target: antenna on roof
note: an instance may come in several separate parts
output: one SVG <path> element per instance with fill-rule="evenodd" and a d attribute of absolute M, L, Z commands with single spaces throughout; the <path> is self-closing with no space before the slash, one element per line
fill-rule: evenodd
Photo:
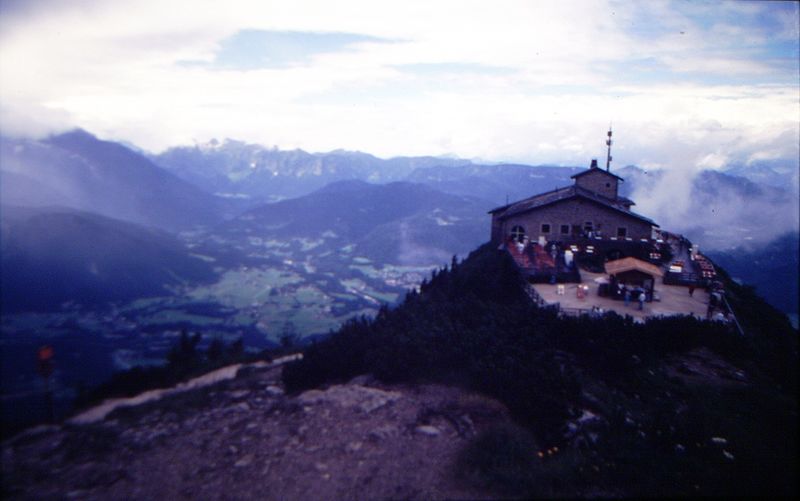
<path fill-rule="evenodd" d="M 608 139 L 606 140 L 606 144 L 608 148 L 607 155 L 606 171 L 610 172 L 610 163 L 612 159 L 611 153 L 612 137 L 612 130 L 611 125 L 610 123 L 609 128 L 607 135 Z"/>

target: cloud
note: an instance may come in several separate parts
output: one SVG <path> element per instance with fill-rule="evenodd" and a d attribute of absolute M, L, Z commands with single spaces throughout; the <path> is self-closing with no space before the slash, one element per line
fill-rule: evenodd
<path fill-rule="evenodd" d="M 226 136 L 259 143 L 319 151 L 340 148 L 362 150 L 381 155 L 444 154 L 536 163 L 585 164 L 590 157 L 602 155 L 605 129 L 612 120 L 618 137 L 614 162 L 680 169 L 709 158 L 745 159 L 794 153 L 798 127 L 796 118 L 797 64 L 791 44 L 776 43 L 774 33 L 794 34 L 797 8 L 736 2 L 701 4 L 682 2 L 437 2 L 305 1 L 276 3 L 257 1 L 204 2 L 142 0 L 121 2 L 82 2 L 6 3 L 0 34 L 0 95 L 3 99 L 2 132 L 48 130 L 69 125 L 82 127 L 107 138 L 123 139 L 155 151 L 180 143 Z"/>
<path fill-rule="evenodd" d="M 287 67 L 309 63 L 315 55 L 320 54 L 345 51 L 360 43 L 389 42 L 375 37 L 346 33 L 321 33 L 288 31 L 242 30 L 221 41 L 212 61 L 193 61 L 177 62 L 192 66 L 197 66 L 221 69 L 246 70 Z"/>

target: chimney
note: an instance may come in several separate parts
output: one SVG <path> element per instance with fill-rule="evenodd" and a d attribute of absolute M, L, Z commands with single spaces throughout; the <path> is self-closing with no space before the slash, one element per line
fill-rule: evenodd
<path fill-rule="evenodd" d="M 591 162 L 590 169 L 597 169 L 598 167 L 597 159 L 592 159 Z"/>

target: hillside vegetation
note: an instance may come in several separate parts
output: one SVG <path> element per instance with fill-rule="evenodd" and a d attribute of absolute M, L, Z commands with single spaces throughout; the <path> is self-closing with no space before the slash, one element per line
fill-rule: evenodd
<path fill-rule="evenodd" d="M 464 451 L 457 470 L 467 481 L 497 490 L 502 495 L 651 495 L 795 493 L 797 458 L 796 402 L 797 370 L 797 334 L 785 317 L 757 297 L 753 290 L 728 281 L 730 300 L 747 332 L 744 337 L 725 324 L 699 321 L 688 317 L 654 318 L 641 325 L 612 313 L 599 318 L 561 318 L 552 310 L 537 308 L 526 298 L 519 273 L 506 255 L 486 244 L 463 261 L 440 271 L 395 309 L 383 308 L 374 320 L 359 319 L 346 324 L 339 332 L 307 348 L 304 360 L 284 369 L 286 388 L 293 392 L 345 380 L 367 372 L 386 382 L 442 382 L 480 391 L 505 402 L 521 428 L 493 430 L 480 436 Z"/>

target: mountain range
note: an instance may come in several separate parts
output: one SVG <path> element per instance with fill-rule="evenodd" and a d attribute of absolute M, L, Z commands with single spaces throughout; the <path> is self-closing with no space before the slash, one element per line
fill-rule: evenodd
<path fill-rule="evenodd" d="M 77 130 L 40 140 L 0 138 L 0 195 L 4 205 L 26 207 L 64 207 L 174 232 L 193 229 L 235 241 L 241 251 L 253 237 L 268 240 L 291 238 L 319 239 L 324 233 L 328 245 L 319 247 L 314 255 L 352 244 L 364 255 L 381 263 L 412 264 L 446 262 L 451 255 L 465 252 L 485 238 L 487 220 L 484 213 L 493 206 L 572 183 L 569 177 L 582 169 L 578 167 L 532 166 L 512 164 L 483 165 L 460 159 L 425 157 L 402 157 L 384 160 L 365 153 L 341 151 L 311 154 L 301 150 L 284 151 L 232 140 L 171 149 L 153 156 L 114 142 L 100 140 L 85 131 Z M 751 253 L 782 235 L 797 230 L 798 195 L 796 185 L 776 182 L 785 172 L 785 165 L 764 162 L 747 167 L 734 166 L 727 172 L 705 170 L 685 179 L 629 166 L 614 170 L 625 179 L 621 192 L 639 203 L 633 209 L 660 222 L 663 228 L 683 233 L 707 250 L 747 249 Z M 762 289 L 771 285 L 760 279 Z"/>
<path fill-rule="evenodd" d="M 209 192 L 251 198 L 257 201 L 271 201 L 303 195 L 339 180 L 358 179 L 376 183 L 383 183 L 403 180 L 416 168 L 445 164 L 450 165 L 462 165 L 469 162 L 461 160 L 450 160 L 433 157 L 399 157 L 386 160 L 364 153 L 339 150 L 321 154 L 308 153 L 302 150 L 285 151 L 228 139 L 222 142 L 213 140 L 208 143 L 191 147 L 174 147 L 150 158 L 165 169 Z"/>

